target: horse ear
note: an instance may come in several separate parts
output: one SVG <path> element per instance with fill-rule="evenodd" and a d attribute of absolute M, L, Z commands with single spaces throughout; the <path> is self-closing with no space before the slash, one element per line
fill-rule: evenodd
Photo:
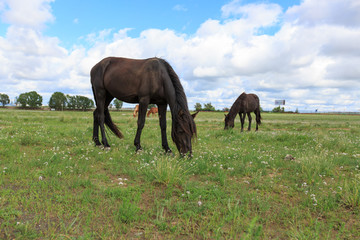
<path fill-rule="evenodd" d="M 199 112 L 198 110 L 197 112 L 191 115 L 193 119 L 196 117 Z"/>

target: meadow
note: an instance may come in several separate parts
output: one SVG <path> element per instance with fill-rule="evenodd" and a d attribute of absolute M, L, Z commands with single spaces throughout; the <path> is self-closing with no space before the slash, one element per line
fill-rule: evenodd
<path fill-rule="evenodd" d="M 198 135 L 193 144 L 193 158 L 181 158 L 170 137 L 171 119 L 168 112 L 168 139 L 175 156 L 165 155 L 161 147 L 160 129 L 157 117 L 147 118 L 141 139 L 143 150 L 136 155 L 133 143 L 136 130 L 136 120 L 130 111 L 114 111 L 110 114 L 125 136 L 122 140 L 109 133 L 110 151 L 95 147 L 92 141 L 92 112 L 73 112 L 35 111 L 0 109 L 0 239 L 360 239 L 360 116 L 313 114 L 284 114 L 262 113 L 262 124 L 257 132 L 253 131 L 241 133 L 238 116 L 233 130 L 224 131 L 224 114 L 220 112 L 200 112 L 195 120 L 197 125 Z"/>

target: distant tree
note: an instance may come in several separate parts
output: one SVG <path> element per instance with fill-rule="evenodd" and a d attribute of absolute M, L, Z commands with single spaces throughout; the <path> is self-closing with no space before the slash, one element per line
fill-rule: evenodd
<path fill-rule="evenodd" d="M 224 107 L 223 110 L 225 112 L 229 112 L 229 108 L 228 107 Z"/>
<path fill-rule="evenodd" d="M 20 96 L 16 98 L 16 103 L 21 105 L 21 107 L 25 107 L 28 106 L 32 108 L 40 107 L 42 104 L 42 96 L 40 95 L 35 91 L 30 91 L 32 92 L 23 93 L 19 95 Z"/>
<path fill-rule="evenodd" d="M 77 103 L 77 101 L 76 96 L 74 96 L 66 95 L 67 101 L 67 108 L 70 109 L 74 110 L 78 108 Z"/>
<path fill-rule="evenodd" d="M 212 106 L 211 102 L 209 103 L 204 104 L 204 109 L 202 110 L 209 111 L 215 111 L 215 107 L 213 106 Z"/>
<path fill-rule="evenodd" d="M 66 107 L 67 101 L 67 99 L 64 93 L 58 92 L 54 92 L 51 97 L 49 101 L 49 107 L 51 108 L 55 108 L 55 110 L 62 110 Z"/>
<path fill-rule="evenodd" d="M 84 96 L 77 95 L 75 96 L 66 95 L 67 99 L 67 103 L 68 109 L 77 110 L 86 110 L 91 108 L 94 107 L 94 101 Z"/>
<path fill-rule="evenodd" d="M 118 110 L 122 108 L 123 104 L 123 102 L 117 99 L 115 99 L 114 102 L 115 108 Z"/>
<path fill-rule="evenodd" d="M 3 107 L 11 102 L 10 101 L 10 100 L 8 95 L 0 93 L 0 102 L 3 106 Z"/>
<path fill-rule="evenodd" d="M 272 112 L 277 113 L 284 113 L 285 111 L 284 107 L 277 106 L 279 107 L 275 107 L 272 111 Z"/>
<path fill-rule="evenodd" d="M 42 104 L 42 96 L 40 95 L 35 91 L 32 91 L 28 93 L 28 105 L 32 108 L 40 107 Z"/>
<path fill-rule="evenodd" d="M 194 106 L 196 111 L 201 111 L 202 109 L 202 105 L 200 103 L 196 103 L 195 106 Z"/>
<path fill-rule="evenodd" d="M 85 110 L 90 109 L 95 106 L 94 105 L 94 104 L 93 100 L 90 99 L 84 96 L 77 96 L 77 98 L 79 109 Z"/>
<path fill-rule="evenodd" d="M 20 104 L 23 108 L 27 106 L 27 97 L 26 93 L 22 93 L 17 97 L 16 98 L 16 104 Z"/>

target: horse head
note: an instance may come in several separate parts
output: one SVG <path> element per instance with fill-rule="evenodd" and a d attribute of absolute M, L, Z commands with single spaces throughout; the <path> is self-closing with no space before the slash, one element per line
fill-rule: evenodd
<path fill-rule="evenodd" d="M 196 126 L 194 120 L 198 112 L 194 114 L 190 115 L 191 114 L 187 111 L 180 110 L 178 114 L 177 119 L 176 121 L 173 121 L 172 134 L 172 138 L 177 147 L 178 150 L 182 156 L 186 155 L 188 152 L 190 157 L 192 154 L 192 146 L 191 141 L 194 135 L 196 136 Z"/>
<path fill-rule="evenodd" d="M 230 118 L 229 114 L 225 114 L 225 126 L 224 128 L 225 130 L 230 128 L 234 128 L 234 118 Z"/>

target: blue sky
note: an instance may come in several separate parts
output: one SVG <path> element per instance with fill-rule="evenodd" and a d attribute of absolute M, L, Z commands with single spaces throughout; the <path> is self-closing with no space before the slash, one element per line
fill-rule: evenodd
<path fill-rule="evenodd" d="M 182 1 L 180 5 L 174 1 L 83 1 L 87 6 L 84 12 L 82 4 L 75 5 L 73 9 L 68 9 L 73 1 L 66 0 L 56 2 L 52 4 L 54 9 L 53 12 L 56 16 L 56 20 L 48 30 L 49 34 L 60 35 L 68 41 L 74 42 L 80 37 L 92 32 L 96 32 L 105 29 L 118 29 L 129 28 L 134 29 L 130 32 L 133 37 L 138 36 L 141 31 L 151 28 L 163 29 L 168 28 L 187 33 L 194 33 L 201 23 L 210 18 L 221 18 L 220 8 L 225 1 L 212 1 L 217 3 L 207 4 L 208 1 Z"/>
<path fill-rule="evenodd" d="M 172 29 L 179 33 L 184 33 L 189 35 L 194 34 L 202 23 L 209 19 L 218 19 L 222 20 L 221 7 L 231 1 L 227 0 L 209 1 L 205 0 L 167 1 L 157 0 L 153 1 L 141 0 L 129 1 L 119 0 L 95 1 L 97 0 L 81 1 L 77 1 L 65 0 L 60 1 L 56 1 L 51 4 L 53 14 L 56 18 L 54 22 L 49 24 L 45 32 L 50 35 L 60 37 L 62 46 L 70 47 L 75 43 L 82 43 L 83 37 L 92 32 L 97 32 L 106 29 L 116 30 L 117 29 L 130 28 L 129 36 L 134 37 L 138 37 L 141 32 L 147 29 L 153 28 L 160 29 Z M 242 4 L 267 2 L 278 4 L 284 9 L 300 3 L 300 0 L 286 0 L 260 1 L 242 0 Z M 270 29 L 270 34 L 279 28 Z"/>
<path fill-rule="evenodd" d="M 229 107 L 243 91 L 256 93 L 260 97 L 262 108 L 272 110 L 275 100 L 286 99 L 286 110 L 327 111 L 360 111 L 360 91 L 360 46 L 357 41 L 360 37 L 360 5 L 358 0 L 269 0 L 259 1 L 247 0 L 207 1 L 203 0 L 167 1 L 154 1 L 136 0 L 132 1 L 56 0 L 0 0 L 0 92 L 8 94 L 12 100 L 21 93 L 35 90 L 43 96 L 46 105 L 52 93 L 58 90 L 68 94 L 92 97 L 89 75 L 90 68 L 103 58 L 110 55 L 135 58 L 162 57 L 168 60 L 180 77 L 191 108 L 197 103 L 211 103 L 218 109 Z"/>

